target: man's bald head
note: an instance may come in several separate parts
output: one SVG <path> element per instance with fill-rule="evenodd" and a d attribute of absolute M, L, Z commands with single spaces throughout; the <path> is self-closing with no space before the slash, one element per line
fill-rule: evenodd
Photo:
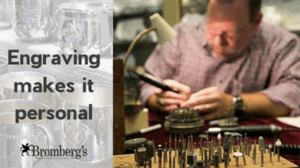
<path fill-rule="evenodd" d="M 261 0 L 209 0 L 208 13 L 209 14 L 216 13 L 226 15 L 226 12 L 225 14 L 223 9 L 223 11 L 220 11 L 221 8 L 217 8 L 222 6 L 223 7 L 228 9 L 231 5 L 231 9 L 234 8 L 239 7 L 237 8 L 242 8 L 244 13 L 239 13 L 242 14 L 247 13 L 248 16 L 243 15 L 245 20 L 247 16 L 247 19 L 251 22 L 255 22 L 255 20 L 260 11 L 261 7 Z"/>
<path fill-rule="evenodd" d="M 209 7 L 208 5 L 207 20 L 209 22 L 220 22 L 232 20 L 235 20 L 239 22 L 249 22 L 249 17 L 248 12 L 249 14 L 249 8 L 247 2 L 247 0 L 210 0 Z"/>

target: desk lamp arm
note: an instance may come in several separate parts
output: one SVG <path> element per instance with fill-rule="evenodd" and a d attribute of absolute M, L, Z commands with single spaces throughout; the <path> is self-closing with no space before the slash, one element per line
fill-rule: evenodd
<path fill-rule="evenodd" d="M 151 31 L 158 29 L 154 26 L 153 26 L 149 28 L 144 30 L 137 35 L 134 39 L 130 45 L 124 58 L 124 68 L 125 70 L 125 66 L 127 62 L 129 56 L 137 41 L 144 35 L 150 32 Z"/>

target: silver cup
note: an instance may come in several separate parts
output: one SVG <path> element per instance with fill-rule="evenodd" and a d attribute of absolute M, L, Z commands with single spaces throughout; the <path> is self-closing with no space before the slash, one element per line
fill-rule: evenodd
<path fill-rule="evenodd" d="M 52 7 L 52 0 L 6 0 L 6 6 L 10 9 L 12 18 L 12 23 L 14 30 L 18 37 L 24 41 L 33 43 L 37 43 L 49 39 L 51 33 L 54 29 L 51 19 Z"/>
<path fill-rule="evenodd" d="M 93 30 L 94 34 L 93 39 L 93 47 L 99 49 L 100 49 L 100 54 L 105 54 L 109 53 L 112 54 L 113 25 L 113 14 L 112 5 L 106 4 L 101 4 L 102 8 L 103 8 L 103 12 L 98 16 L 98 20 L 93 22 Z"/>
<path fill-rule="evenodd" d="M 83 53 L 88 51 L 92 46 L 96 46 L 103 50 L 108 50 L 110 44 L 111 46 L 112 38 L 112 28 L 109 28 L 110 24 L 108 20 L 112 20 L 112 7 L 108 7 L 106 4 L 98 3 L 84 2 L 86 3 L 62 3 L 57 6 L 55 21 L 56 20 L 58 43 L 59 41 L 59 46 L 64 53 L 74 53 L 74 49 L 79 53 Z M 101 37 L 100 32 L 101 30 L 103 34 Z"/>
<path fill-rule="evenodd" d="M 0 75 L 2 75 L 8 72 L 8 63 L 6 58 L 2 57 L 0 57 Z"/>
<path fill-rule="evenodd" d="M 15 122 L 16 109 L 23 109 L 27 111 L 31 109 L 34 109 L 38 111 L 38 109 L 48 109 L 48 107 L 38 102 L 29 100 L 13 99 L 15 100 L 10 100 L 0 101 L 0 143 L 2 146 L 0 152 L 0 162 L 1 168 L 24 168 L 33 167 L 40 160 L 33 156 L 32 152 L 33 148 L 31 145 L 36 145 L 40 148 L 52 148 L 52 144 L 53 138 L 51 133 L 46 126 L 46 119 L 38 120 L 40 119 L 34 120 L 26 119 L 22 120 L 18 123 Z M 24 146 L 29 147 L 29 151 L 24 151 Z M 46 162 L 41 166 L 46 168 Z"/>
<path fill-rule="evenodd" d="M 39 101 L 48 106 L 52 108 L 56 106 L 55 93 L 52 93 L 48 91 L 46 92 L 42 91 L 37 93 L 32 91 L 33 86 L 34 88 L 36 82 L 40 83 L 44 86 L 43 82 L 43 78 L 46 77 L 47 81 L 47 83 L 54 82 L 56 82 L 54 78 L 45 74 L 37 72 L 30 72 L 24 71 L 26 72 L 11 72 L 0 76 L 0 92 L 1 92 L 5 95 L 6 99 L 27 99 L 32 100 Z M 18 91 L 14 92 L 14 86 L 16 82 L 20 82 L 25 83 L 27 82 L 31 84 L 31 91 L 30 93 L 26 85 L 25 88 L 24 92 L 21 92 L 20 87 L 18 87 Z M 56 89 L 51 88 L 54 90 Z"/>
<path fill-rule="evenodd" d="M 82 146 L 87 149 L 88 157 L 82 157 L 81 159 L 72 161 L 70 162 L 77 165 L 81 164 L 85 165 L 87 163 L 91 164 L 100 165 L 105 164 L 111 160 L 113 155 L 112 150 L 113 148 L 112 143 L 113 139 L 112 131 L 113 133 L 112 124 L 113 120 L 112 115 L 112 89 L 105 88 L 98 85 L 93 86 L 94 93 L 82 93 L 82 84 L 74 84 L 75 91 L 72 93 L 66 93 L 68 92 L 61 93 L 59 98 L 60 108 L 67 110 L 68 109 L 75 109 L 79 112 L 80 109 L 84 109 L 89 112 L 89 104 L 92 104 L 92 120 L 81 120 L 75 119 L 67 120 L 63 120 L 61 127 L 61 140 L 65 147 L 70 148 L 79 148 Z"/>

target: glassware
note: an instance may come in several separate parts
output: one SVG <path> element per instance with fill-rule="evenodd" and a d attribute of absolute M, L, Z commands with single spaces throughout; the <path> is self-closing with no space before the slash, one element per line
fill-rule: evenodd
<path fill-rule="evenodd" d="M 101 3 L 83 2 L 81 3 L 63 3 L 58 5 L 57 7 L 55 19 L 54 18 L 57 28 L 57 34 L 59 46 L 64 53 L 74 53 L 74 49 L 78 53 L 82 53 L 86 52 L 93 46 L 99 48 L 102 52 L 108 50 L 112 42 L 112 5 L 105 4 Z"/>
<path fill-rule="evenodd" d="M 13 29 L 19 38 L 26 42 L 34 43 L 38 43 L 49 39 L 52 31 L 55 30 L 51 20 L 52 6 L 52 0 L 6 0 L 6 5 L 11 12 Z"/>
<path fill-rule="evenodd" d="M 81 163 L 84 165 L 87 163 L 92 164 L 97 164 L 101 165 L 108 161 L 112 159 L 113 152 L 112 154 L 113 145 L 112 147 L 113 138 L 112 131 L 113 133 L 112 103 L 112 89 L 106 88 L 99 85 L 93 85 L 93 93 L 85 92 L 84 94 L 82 84 L 78 83 L 74 85 L 75 91 L 72 93 L 64 92 L 59 94 L 59 108 L 64 110 L 71 109 L 76 109 L 78 114 L 81 109 L 85 109 L 87 112 L 92 111 L 92 119 L 85 120 L 73 119 L 73 114 L 70 120 L 63 120 L 61 127 L 61 136 L 62 144 L 67 148 L 81 148 L 82 145 L 88 152 L 88 156 L 82 158 L 78 160 L 72 160 L 71 162 L 77 165 Z M 89 106 L 91 104 L 92 108 L 91 110 Z"/>
<path fill-rule="evenodd" d="M 41 149 L 52 148 L 53 137 L 50 131 L 46 126 L 46 120 L 44 117 L 40 120 L 38 119 L 34 120 L 26 119 L 22 120 L 18 123 L 15 122 L 16 114 L 15 109 L 23 109 L 26 111 L 33 109 L 38 111 L 38 109 L 48 109 L 48 107 L 41 103 L 30 100 L 14 99 L 12 100 L 6 100 L 0 102 L 0 140 L 1 147 L 0 154 L 0 159 L 1 167 L 6 168 L 13 168 L 11 167 L 23 168 L 34 167 L 34 164 L 39 160 L 33 154 L 33 146 L 37 145 Z M 46 163 L 42 166 L 46 168 Z M 26 149 L 28 146 L 28 150 Z"/>
<path fill-rule="evenodd" d="M 103 15 L 98 18 L 99 20 L 93 22 L 93 31 L 95 35 L 93 37 L 93 47 L 99 49 L 100 49 L 100 54 L 106 54 L 110 52 L 110 54 L 112 54 L 113 28 L 113 13 L 112 6 L 110 5 L 103 5 L 103 10 L 104 8 Z"/>

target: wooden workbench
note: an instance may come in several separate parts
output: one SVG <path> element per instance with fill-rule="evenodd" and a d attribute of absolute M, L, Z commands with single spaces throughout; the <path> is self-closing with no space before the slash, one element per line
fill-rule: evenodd
<path fill-rule="evenodd" d="M 251 157 L 246 155 L 245 157 L 246 159 L 246 165 L 243 165 L 243 158 L 239 156 L 239 164 L 240 165 L 236 166 L 236 162 L 234 158 L 232 156 L 232 152 L 230 155 L 231 161 L 228 167 L 229 168 L 261 168 L 261 152 L 259 151 L 256 152 L 256 164 L 253 164 L 252 157 L 253 147 L 251 152 L 251 154 L 250 152 Z M 275 157 L 272 152 L 272 163 L 270 163 L 270 155 L 268 150 L 266 148 L 266 153 L 265 151 L 263 159 L 264 157 L 263 167 L 266 168 L 279 168 L 296 167 L 298 166 L 293 163 L 289 162 L 289 161 L 282 157 L 280 157 L 280 162 L 277 161 L 277 154 Z M 115 168 L 138 168 L 134 159 L 134 155 L 133 154 L 130 154 L 126 155 L 116 155 L 113 157 L 114 161 L 113 166 Z M 154 163 L 154 159 L 152 157 L 152 168 L 158 168 L 158 156 L 156 159 L 156 163 Z M 198 162 L 201 158 L 201 156 L 199 156 L 199 149 L 196 149 L 197 157 Z M 177 164 L 177 158 L 175 159 L 176 163 L 175 168 L 179 168 L 179 164 Z M 175 152 L 173 150 L 172 155 L 172 163 L 173 161 L 173 157 L 175 156 Z M 220 163 L 220 168 L 224 168 L 224 163 Z M 169 162 L 166 163 L 166 168 L 169 168 Z M 168 161 L 169 159 L 169 152 L 167 152 L 168 156 Z M 213 168 L 213 165 L 211 165 L 211 168 Z M 164 167 L 162 163 L 162 168 Z M 141 168 L 145 167 L 141 166 Z"/>

